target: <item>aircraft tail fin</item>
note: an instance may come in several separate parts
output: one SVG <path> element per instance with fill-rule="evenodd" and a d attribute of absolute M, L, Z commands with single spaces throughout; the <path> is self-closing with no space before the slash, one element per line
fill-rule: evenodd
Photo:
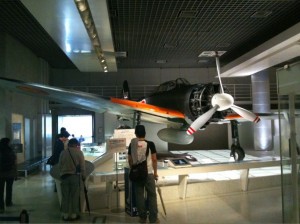
<path fill-rule="evenodd" d="M 123 98 L 124 99 L 126 99 L 131 100 L 131 96 L 128 83 L 126 79 L 125 81 L 124 79 L 122 92 Z"/>

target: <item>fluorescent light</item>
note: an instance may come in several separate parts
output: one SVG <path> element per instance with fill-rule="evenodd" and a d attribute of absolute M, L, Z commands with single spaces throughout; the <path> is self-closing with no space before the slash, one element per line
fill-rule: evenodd
<path fill-rule="evenodd" d="M 80 2 L 76 5 L 78 5 L 78 9 L 82 12 L 86 10 L 87 8 L 86 4 L 82 2 Z"/>
<path fill-rule="evenodd" d="M 66 52 L 70 53 L 72 51 L 71 46 L 69 43 L 66 43 Z"/>
<path fill-rule="evenodd" d="M 102 67 L 104 72 L 108 72 L 106 60 L 104 56 L 103 51 L 101 47 L 100 41 L 95 24 L 93 20 L 92 14 L 87 0 L 74 0 L 75 3 L 77 7 L 79 13 L 84 24 L 91 41 L 94 48 L 99 61 Z"/>

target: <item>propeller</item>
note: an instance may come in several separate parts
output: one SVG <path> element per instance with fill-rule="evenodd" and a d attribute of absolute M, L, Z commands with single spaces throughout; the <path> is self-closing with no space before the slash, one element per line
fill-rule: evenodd
<path fill-rule="evenodd" d="M 220 93 L 215 93 L 211 100 L 212 108 L 197 118 L 190 126 L 186 132 L 188 135 L 192 135 L 194 133 L 199 129 L 206 123 L 207 123 L 216 111 L 221 111 L 226 110 L 230 108 L 238 114 L 245 119 L 250 121 L 256 123 L 260 121 L 260 118 L 252 112 L 238 106 L 234 105 L 234 101 L 233 97 L 229 94 L 225 93 L 223 87 L 220 74 L 220 66 L 218 53 L 216 51 L 216 64 L 217 70 L 220 86 Z"/>

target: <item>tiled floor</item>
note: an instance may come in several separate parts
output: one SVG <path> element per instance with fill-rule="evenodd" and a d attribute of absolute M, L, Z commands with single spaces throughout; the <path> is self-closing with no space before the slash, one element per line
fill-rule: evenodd
<path fill-rule="evenodd" d="M 165 201 L 167 216 L 164 215 L 161 205 L 159 203 L 159 218 L 162 223 L 237 223 L 282 223 L 281 210 L 281 192 L 280 187 L 274 187 L 244 192 L 243 191 L 224 194 L 218 194 L 184 199 L 174 199 Z M 65 223 L 61 219 L 58 202 L 58 197 L 54 191 L 54 182 L 48 171 L 42 171 L 35 174 L 31 174 L 26 178 L 23 177 L 15 182 L 13 200 L 15 206 L 7 208 L 6 212 L 0 216 L 18 216 L 22 209 L 26 209 L 29 213 L 29 217 L 30 223 Z M 92 210 L 90 215 L 87 213 L 82 214 L 81 220 L 74 223 L 138 223 L 138 218 L 129 216 L 125 213 L 121 207 L 119 211 L 108 209 L 98 209 Z M 93 196 L 89 201 L 99 200 L 97 197 Z M 14 223 L 8 222 L 0 221 L 0 223 Z"/>

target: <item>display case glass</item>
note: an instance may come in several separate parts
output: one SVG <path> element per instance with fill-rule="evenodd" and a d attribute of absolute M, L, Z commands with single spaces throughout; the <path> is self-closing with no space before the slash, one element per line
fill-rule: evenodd
<path fill-rule="evenodd" d="M 284 223 L 299 223 L 300 218 L 299 217 L 299 188 L 300 184 L 299 173 L 299 157 L 300 135 L 299 137 L 300 129 L 300 74 L 300 62 L 298 62 L 277 70 L 278 100 L 280 120 L 280 147 L 282 166 L 281 165 L 282 173 L 282 186 L 283 220 Z"/>

